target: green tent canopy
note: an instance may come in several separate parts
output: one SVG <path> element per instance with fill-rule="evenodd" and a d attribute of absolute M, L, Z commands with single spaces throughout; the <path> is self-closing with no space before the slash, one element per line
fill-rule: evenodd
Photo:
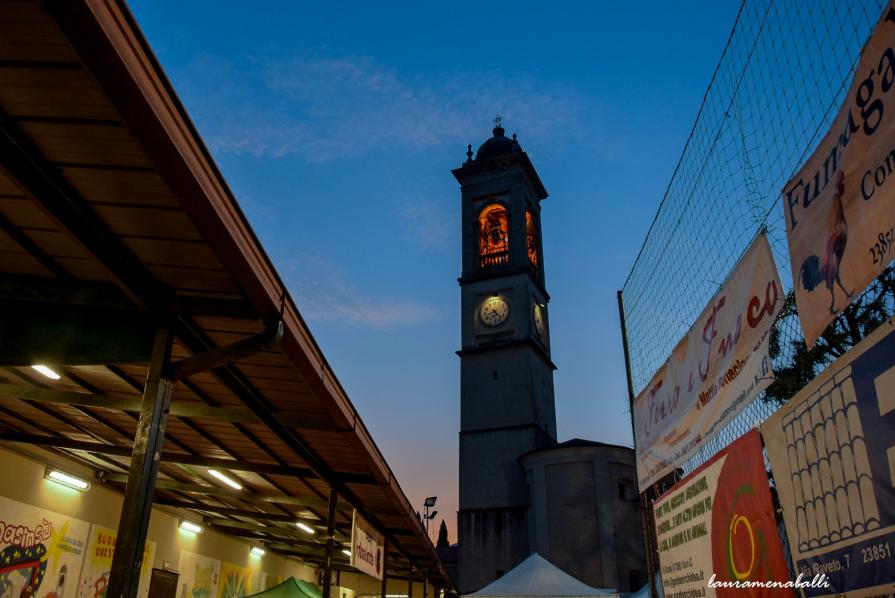
<path fill-rule="evenodd" d="M 280 584 L 259 593 L 251 595 L 249 598 L 322 598 L 322 591 L 314 584 L 291 577 Z"/>

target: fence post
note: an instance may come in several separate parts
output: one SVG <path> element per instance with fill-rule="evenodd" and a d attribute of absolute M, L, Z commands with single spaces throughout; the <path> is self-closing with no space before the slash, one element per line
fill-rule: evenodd
<path fill-rule="evenodd" d="M 648 585 L 651 598 L 658 598 L 656 583 L 656 565 L 654 561 L 655 553 L 652 540 L 653 532 L 652 504 L 646 492 L 640 492 L 641 520 L 643 529 L 644 549 L 647 567 Z M 627 382 L 629 409 L 631 417 L 632 436 L 634 440 L 636 456 L 636 438 L 634 426 L 633 404 L 634 400 L 633 378 L 632 373 L 623 298 L 623 290 L 617 290 L 617 297 Z"/>

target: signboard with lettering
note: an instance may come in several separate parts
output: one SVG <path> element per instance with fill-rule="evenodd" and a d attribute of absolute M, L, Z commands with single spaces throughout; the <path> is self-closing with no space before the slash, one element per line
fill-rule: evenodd
<path fill-rule="evenodd" d="M 895 586 L 895 420 L 895 320 L 889 320 L 831 365 L 761 426 L 782 509 L 795 569 L 806 575 L 825 574 L 830 581 L 830 588 L 806 591 L 810 597 L 846 592 L 852 597 L 891 593 Z"/>
<path fill-rule="evenodd" d="M 84 563 L 77 594 L 78 598 L 105 598 L 110 574 L 117 534 L 116 530 L 97 525 L 92 525 Z M 156 546 L 155 542 L 147 540 L 145 544 L 138 588 L 138 598 L 147 598 L 148 594 Z"/>
<path fill-rule="evenodd" d="M 768 352 L 770 331 L 784 300 L 784 293 L 766 235 L 762 233 L 755 239 L 669 358 L 634 402 L 633 411 L 639 488 L 643 490 L 679 466 L 726 426 L 773 381 Z"/>
<path fill-rule="evenodd" d="M 90 523 L 6 498 L 0 496 L 0 596 L 49 596 L 75 593 L 85 553 Z"/>
<path fill-rule="evenodd" d="M 760 596 L 792 596 L 792 589 L 784 584 L 791 583 L 779 537 L 762 454 L 761 438 L 757 430 L 753 430 L 740 438 L 685 478 L 655 502 L 654 510 L 662 580 L 665 596 L 719 596 L 723 597 Z"/>
<path fill-rule="evenodd" d="M 833 318 L 889 264 L 895 255 L 895 180 L 895 7 L 890 2 L 864 48 L 846 99 L 830 129 L 813 154 L 783 188 L 782 194 L 796 303 L 806 342 L 811 347 Z"/>
<path fill-rule="evenodd" d="M 350 561 L 351 566 L 379 580 L 383 579 L 384 563 L 384 536 L 378 532 L 355 510 L 353 518 L 352 533 L 352 547 Z"/>

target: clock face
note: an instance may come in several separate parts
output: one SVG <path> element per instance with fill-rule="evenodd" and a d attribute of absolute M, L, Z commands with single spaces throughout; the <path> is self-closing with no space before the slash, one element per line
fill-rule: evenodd
<path fill-rule="evenodd" d="M 479 310 L 479 316 L 483 324 L 490 327 L 498 326 L 506 321 L 509 315 L 509 306 L 504 299 L 498 296 L 494 296 L 487 299 L 483 302 Z"/>
<path fill-rule="evenodd" d="M 535 303 L 533 307 L 533 314 L 534 326 L 536 331 L 539 336 L 543 339 L 545 332 L 545 326 L 543 310 L 539 304 Z"/>

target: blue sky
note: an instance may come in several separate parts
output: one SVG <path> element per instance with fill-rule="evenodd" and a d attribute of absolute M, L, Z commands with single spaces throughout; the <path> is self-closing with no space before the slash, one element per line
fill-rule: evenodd
<path fill-rule="evenodd" d="M 580 437 L 628 445 L 632 444 L 616 299 L 667 185 L 737 12 L 739 2 L 624 3 L 572 2 L 395 2 L 267 3 L 137 0 L 130 7 L 324 351 L 412 502 L 420 506 L 425 496 L 437 494 L 454 542 L 459 414 L 459 346 L 460 192 L 449 170 L 463 163 L 468 142 L 475 148 L 489 136 L 494 115 L 502 114 L 508 134 L 516 132 L 550 194 L 542 209 L 543 243 L 550 311 L 559 440 Z"/>

